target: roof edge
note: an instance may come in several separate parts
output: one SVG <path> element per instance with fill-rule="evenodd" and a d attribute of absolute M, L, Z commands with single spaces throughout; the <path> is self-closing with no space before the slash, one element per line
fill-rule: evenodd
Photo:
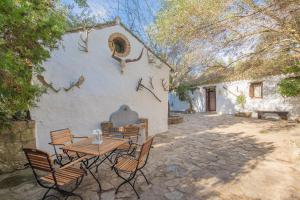
<path fill-rule="evenodd" d="M 128 32 L 135 38 L 149 51 L 157 58 L 163 63 L 169 67 L 172 72 L 174 70 L 172 66 L 169 64 L 163 59 L 158 55 L 148 46 L 136 35 L 128 28 L 127 27 L 126 25 L 121 22 L 117 22 L 117 17 L 116 19 L 112 21 L 108 21 L 104 23 L 100 23 L 93 26 L 89 26 L 85 28 L 94 28 L 98 30 L 105 28 L 111 27 L 116 25 L 120 25 L 122 27 Z M 74 28 L 66 31 L 66 33 L 74 33 L 85 30 L 84 29 L 84 27 L 77 27 L 79 28 Z"/>
<path fill-rule="evenodd" d="M 199 87 L 215 85 L 220 84 L 225 84 L 229 83 L 242 81 L 259 82 L 266 80 L 264 79 L 272 78 L 276 77 L 283 76 L 283 78 L 287 78 L 291 77 L 298 76 L 297 74 L 291 73 L 277 73 L 279 74 L 267 75 L 262 76 L 255 78 L 243 78 L 231 80 L 224 80 L 212 82 L 205 82 L 197 84 L 193 84 L 194 86 Z M 298 75 L 300 76 L 300 74 Z"/>

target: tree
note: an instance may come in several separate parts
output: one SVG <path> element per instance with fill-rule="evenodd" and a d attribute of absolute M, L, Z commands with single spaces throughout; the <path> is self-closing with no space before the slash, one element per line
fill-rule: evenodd
<path fill-rule="evenodd" d="M 154 37 L 158 44 L 166 48 L 180 42 L 190 47 L 190 50 L 198 51 L 200 56 L 198 58 L 203 61 L 201 67 L 208 67 L 218 65 L 222 65 L 229 67 L 241 61 L 248 60 L 269 59 L 276 58 L 280 55 L 292 56 L 296 61 L 300 59 L 300 0 L 263 0 L 259 1 L 255 0 L 200 0 L 202 1 L 194 0 L 165 0 L 162 8 L 158 14 L 157 18 L 151 29 Z M 220 63 L 220 58 L 224 58 L 225 63 Z"/>
<path fill-rule="evenodd" d="M 59 6 L 59 1 L 39 0 L 2 0 L 0 3 L 0 128 L 6 120 L 22 117 L 24 112 L 34 105 L 38 98 L 43 93 L 43 88 L 31 83 L 32 75 L 40 73 L 43 71 L 42 63 L 50 56 L 50 51 L 58 46 L 57 44 L 65 30 L 66 24 L 65 10 Z"/>
<path fill-rule="evenodd" d="M 193 86 L 189 85 L 190 84 L 181 83 L 175 90 L 177 95 L 178 95 L 179 100 L 183 101 L 187 101 L 189 104 L 189 110 L 187 111 L 191 112 L 194 112 L 193 106 L 193 102 L 191 96 L 190 97 L 190 92 L 194 90 Z"/>

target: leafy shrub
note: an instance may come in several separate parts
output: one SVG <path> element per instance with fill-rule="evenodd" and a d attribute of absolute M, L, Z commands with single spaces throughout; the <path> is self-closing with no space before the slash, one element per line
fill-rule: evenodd
<path fill-rule="evenodd" d="M 237 105 L 239 105 L 243 110 L 245 108 L 246 100 L 246 98 L 244 94 L 242 94 L 236 97 L 236 101 Z"/>
<path fill-rule="evenodd" d="M 281 81 L 278 86 L 279 93 L 283 96 L 288 97 L 295 97 L 300 95 L 300 76 L 294 76 L 296 77 L 291 77 L 281 80 Z M 293 65 L 286 68 L 285 71 L 286 73 L 293 74 L 295 75 L 300 73 L 300 62 L 298 61 L 296 61 Z"/>
<path fill-rule="evenodd" d="M 279 91 L 281 95 L 288 97 L 295 97 L 300 95 L 300 76 L 296 77 L 292 77 L 284 79 L 279 83 Z"/>
<path fill-rule="evenodd" d="M 57 43 L 60 39 L 66 28 L 66 16 L 64 10 L 59 7 L 59 1 L 55 0 L 51 1 L 47 0 L 1 0 L 0 3 L 0 129 L 5 121 L 23 116 L 26 111 L 35 104 L 38 98 L 43 92 L 42 88 L 31 83 L 32 75 L 43 72 L 42 63 L 50 57 L 50 51 L 57 47 Z"/>

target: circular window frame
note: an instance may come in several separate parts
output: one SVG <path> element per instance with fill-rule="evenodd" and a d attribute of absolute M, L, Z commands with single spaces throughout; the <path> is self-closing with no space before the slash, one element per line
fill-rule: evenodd
<path fill-rule="evenodd" d="M 125 57 L 129 55 L 131 48 L 130 43 L 127 37 L 124 35 L 120 33 L 114 33 L 112 34 L 111 34 L 108 40 L 108 44 L 111 51 L 112 52 L 114 51 L 113 42 L 116 39 L 120 39 L 124 41 L 125 43 L 124 52 L 122 53 L 116 51 L 115 54 L 116 56 L 121 57 Z"/>

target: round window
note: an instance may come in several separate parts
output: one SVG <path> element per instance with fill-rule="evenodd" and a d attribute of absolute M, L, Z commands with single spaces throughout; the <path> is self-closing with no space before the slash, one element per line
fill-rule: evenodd
<path fill-rule="evenodd" d="M 128 55 L 130 52 L 130 44 L 128 39 L 123 34 L 119 33 L 113 33 L 109 38 L 109 47 L 112 52 L 115 50 L 115 55 L 120 57 L 124 57 Z"/>
<path fill-rule="evenodd" d="M 117 53 L 122 54 L 125 52 L 126 46 L 126 42 L 121 38 L 114 38 L 113 41 L 113 46 L 114 46 Z"/>

